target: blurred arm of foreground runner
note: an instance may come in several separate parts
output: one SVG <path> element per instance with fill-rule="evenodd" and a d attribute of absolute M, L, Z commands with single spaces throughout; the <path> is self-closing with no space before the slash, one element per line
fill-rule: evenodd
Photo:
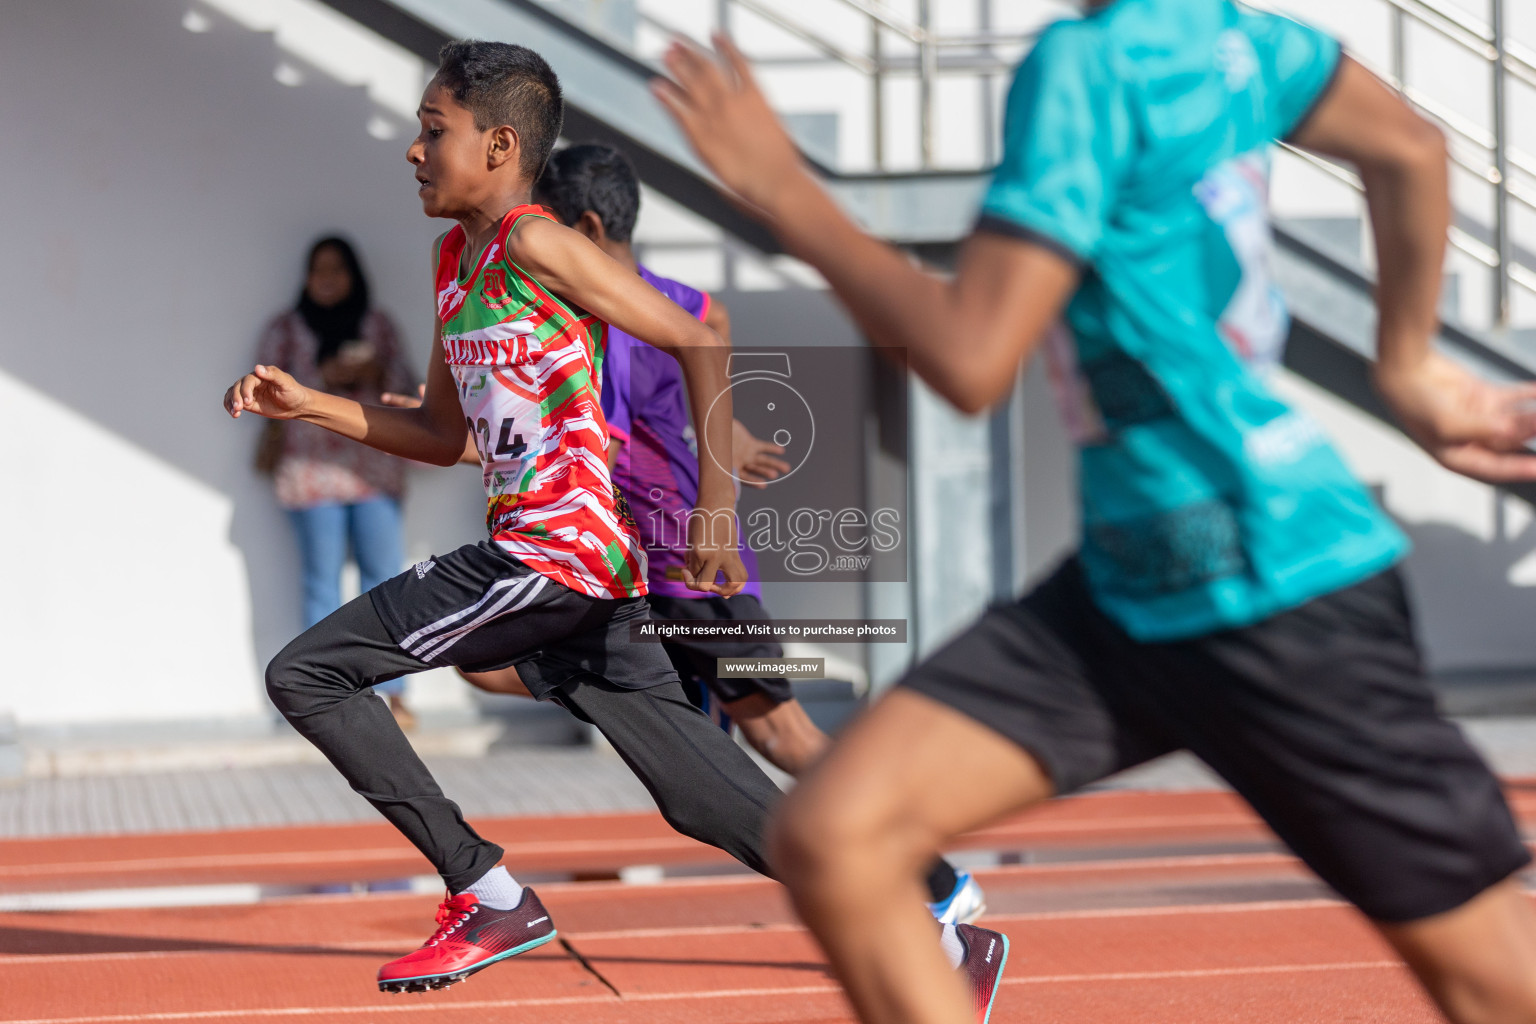
<path fill-rule="evenodd" d="M 679 43 L 666 56 L 673 81 L 658 80 L 654 87 L 706 164 L 752 213 L 770 225 L 789 251 L 821 272 L 874 344 L 905 348 L 912 370 L 950 402 L 966 413 L 980 412 L 1002 399 L 1077 285 L 1079 272 L 1073 261 L 1045 246 L 992 233 L 976 233 L 964 243 L 953 279 L 924 272 L 898 250 L 866 234 L 837 206 L 808 169 L 753 80 L 748 64 L 727 38 L 716 37 L 720 61 Z M 1536 480 L 1536 458 L 1523 445 L 1536 434 L 1536 384 L 1497 387 L 1432 350 L 1449 211 L 1445 143 L 1440 133 L 1355 61 L 1345 57 L 1333 87 L 1291 141 L 1357 165 L 1366 187 L 1380 269 L 1377 386 L 1409 435 L 1446 468 L 1486 482 Z"/>
<path fill-rule="evenodd" d="M 677 44 L 666 56 L 674 81 L 658 80 L 654 87 L 660 100 L 672 111 L 702 159 L 754 214 L 769 224 L 791 253 L 819 269 L 873 344 L 905 348 L 910 368 L 952 404 L 968 413 L 980 412 L 1005 396 L 1012 387 L 1015 369 L 1029 357 L 1078 284 L 1077 264 L 1045 246 L 993 234 L 977 234 L 964 243 L 956 276 L 947 280 L 916 267 L 905 254 L 861 231 L 834 202 L 812 175 L 754 82 L 745 59 L 726 38 L 716 36 L 722 63 L 695 49 Z"/>
<path fill-rule="evenodd" d="M 1536 479 L 1536 458 L 1523 446 L 1536 432 L 1536 384 L 1501 387 L 1485 381 L 1433 350 L 1447 233 L 1450 223 L 1446 145 L 1441 131 L 1410 109 L 1396 94 L 1353 60 L 1343 60 L 1336 85 L 1290 140 L 1296 144 L 1355 164 L 1365 185 L 1378 263 L 1378 348 L 1374 382 L 1408 434 L 1443 466 L 1478 480 L 1497 482 Z"/>

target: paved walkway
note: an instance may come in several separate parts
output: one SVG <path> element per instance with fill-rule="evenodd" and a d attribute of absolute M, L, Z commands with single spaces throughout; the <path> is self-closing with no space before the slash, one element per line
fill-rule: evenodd
<path fill-rule="evenodd" d="M 24 779 L 0 783 L 0 837 L 220 829 L 378 820 L 376 811 L 354 793 L 330 764 L 280 765 L 87 777 Z M 531 748 L 519 751 L 495 752 L 479 758 L 428 758 L 428 764 L 446 792 L 472 817 L 650 810 L 655 804 L 616 755 L 584 748 Z"/>
<path fill-rule="evenodd" d="M 350 789 L 330 764 L 303 763 L 71 777 L 0 780 L 0 838 L 198 830 L 377 821 L 377 813 Z M 651 797 L 612 751 L 582 747 L 530 747 L 491 750 L 481 757 L 428 756 L 426 760 L 443 788 L 472 817 L 574 814 L 652 810 Z M 1471 720 L 1463 724 L 1498 772 L 1506 776 L 1536 777 L 1536 717 Z M 1115 778 L 1103 788 L 1162 790 L 1220 789 L 1220 781 L 1193 758 L 1176 755 Z M 782 786 L 789 780 L 769 769 Z"/>

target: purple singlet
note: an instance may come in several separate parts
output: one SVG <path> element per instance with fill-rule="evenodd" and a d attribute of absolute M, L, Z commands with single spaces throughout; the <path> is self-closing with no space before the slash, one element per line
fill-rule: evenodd
<path fill-rule="evenodd" d="M 650 594 L 681 598 L 705 598 L 711 594 L 689 590 L 680 577 L 687 549 L 687 522 L 698 497 L 697 445 L 680 368 L 674 357 L 613 327 L 608 328 L 600 399 L 611 437 L 624 442 L 613 471 L 613 481 L 627 498 L 648 557 Z M 710 309 L 709 295 L 639 267 L 641 277 L 701 321 Z M 743 543 L 741 553 L 750 579 L 743 592 L 761 598 L 755 553 Z"/>

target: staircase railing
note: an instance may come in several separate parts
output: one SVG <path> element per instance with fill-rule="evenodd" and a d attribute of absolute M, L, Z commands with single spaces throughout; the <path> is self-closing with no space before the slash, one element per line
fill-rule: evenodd
<path fill-rule="evenodd" d="M 1353 54 L 1445 129 L 1452 166 L 1492 189 L 1487 237 L 1479 238 L 1462 225 L 1452 226 L 1449 241 L 1454 248 L 1488 269 L 1492 277 L 1489 323 L 1495 329 L 1506 329 L 1511 323 L 1513 289 L 1517 287 L 1536 296 L 1536 265 L 1517 251 L 1512 233 L 1512 208 L 1518 206 L 1536 215 L 1536 157 L 1510 142 L 1508 88 L 1512 81 L 1536 90 L 1536 52 L 1508 38 L 1505 26 L 1506 0 L 1489 0 L 1490 19 L 1481 21 L 1458 9 L 1438 7 L 1423 0 L 1374 0 L 1388 8 L 1390 34 L 1387 65 L 1383 67 Z M 1483 126 L 1411 82 L 1407 41 L 1409 25 L 1418 26 L 1484 62 L 1488 66 L 1490 124 Z M 1363 191 L 1359 177 L 1344 167 L 1289 146 L 1288 151 L 1357 191 Z M 1482 217 L 1462 218 L 1476 225 Z"/>
<path fill-rule="evenodd" d="M 619 4 L 633 3 L 633 23 L 645 30 L 618 42 L 639 56 L 654 58 L 665 40 L 678 35 L 702 41 L 715 29 L 728 28 L 756 65 L 765 69 L 836 67 L 855 72 L 864 82 L 869 159 L 857 168 L 821 152 L 814 155 L 843 172 L 885 174 L 894 169 L 890 147 L 892 113 L 916 117 L 916 163 L 898 161 L 901 170 L 981 170 L 998 159 L 1001 97 L 1009 74 L 1039 31 L 997 28 L 1006 6 L 1001 0 L 970 0 L 970 29 L 946 32 L 935 24 L 935 0 L 905 0 L 900 12 L 891 0 L 818 0 L 818 7 L 789 0 L 715 0 L 690 23 L 678 19 L 676 6 L 653 0 L 537 0 L 544 6 L 600 34 L 613 32 L 604 19 Z M 1370 0 L 1385 9 L 1388 35 L 1385 60 L 1359 59 L 1445 128 L 1455 169 L 1490 190 L 1487 204 L 1465 204 L 1450 237 L 1451 246 L 1492 275 L 1486 324 L 1497 330 L 1510 326 L 1515 290 L 1536 295 L 1536 257 L 1516 246 L 1512 231 L 1516 215 L 1536 215 L 1536 156 L 1510 143 L 1509 90 L 1512 82 L 1536 90 L 1536 52 L 1510 39 L 1506 27 L 1507 0 L 1489 0 L 1486 20 L 1433 0 Z M 1489 71 L 1488 124 L 1464 115 L 1431 89 L 1417 84 L 1410 34 L 1424 30 L 1484 62 Z M 972 130 L 982 145 L 969 157 L 937 152 L 935 137 L 940 116 L 949 119 L 975 118 Z M 1290 152 L 1358 192 L 1360 180 L 1345 168 L 1294 149 Z M 939 112 L 939 84 L 967 78 L 976 85 L 969 105 L 958 103 L 951 87 Z M 892 96 L 906 96 L 905 111 L 896 111 Z M 1283 9 L 1286 0 L 1268 0 L 1268 5 Z"/>
<path fill-rule="evenodd" d="M 899 169 L 925 171 L 940 167 L 935 139 L 939 81 L 968 78 L 977 86 L 975 109 L 982 146 L 979 161 L 959 168 L 953 160 L 941 163 L 945 168 L 973 170 L 993 164 L 997 158 L 998 128 L 997 99 L 1010 73 L 1039 30 L 1007 31 L 996 27 L 999 0 L 971 0 L 975 29 L 947 32 L 935 25 L 935 0 L 910 0 L 911 16 L 900 13 L 886 0 L 817 0 L 844 18 L 841 27 L 860 22 L 853 31 L 833 32 L 807 17 L 808 4 L 793 5 L 785 0 L 714 0 L 708 21 L 683 22 L 664 5 L 638 0 L 634 21 L 654 32 L 656 41 L 679 35 L 703 43 L 713 30 L 727 29 L 757 66 L 771 68 L 833 66 L 849 69 L 862 77 L 867 97 L 870 159 L 865 166 L 839 169 L 880 173 L 893 169 L 888 133 L 891 93 L 907 81 L 916 87 L 917 161 Z M 537 0 L 598 35 L 613 37 L 612 0 Z M 776 47 L 756 47 L 750 25 L 763 22 L 805 47 L 802 54 L 771 52 Z M 651 57 L 632 38 L 617 41 Z"/>

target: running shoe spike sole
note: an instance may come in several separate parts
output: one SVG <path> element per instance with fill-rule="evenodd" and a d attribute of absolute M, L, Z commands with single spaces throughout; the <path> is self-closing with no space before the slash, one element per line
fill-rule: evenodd
<path fill-rule="evenodd" d="M 971 987 L 976 1024 L 988 1024 L 1006 965 L 1010 947 L 1009 939 L 1005 934 L 971 925 L 962 924 L 956 927 L 959 937 L 965 946 L 965 956 L 961 966 Z"/>
<path fill-rule="evenodd" d="M 1001 983 L 1003 973 L 1006 967 L 1010 946 L 1009 938 L 1003 933 L 1002 938 L 1002 951 L 995 978 L 987 999 L 985 1015 L 981 1019 L 980 1024 L 989 1024 L 994 1006 L 997 993 Z"/>
<path fill-rule="evenodd" d="M 421 993 L 445 988 L 468 979 L 472 975 L 492 965 L 539 947 L 553 940 L 559 934 L 555 929 L 547 934 L 513 949 L 508 950 L 466 969 L 453 973 L 380 981 L 378 985 L 381 992 L 394 993 Z"/>

